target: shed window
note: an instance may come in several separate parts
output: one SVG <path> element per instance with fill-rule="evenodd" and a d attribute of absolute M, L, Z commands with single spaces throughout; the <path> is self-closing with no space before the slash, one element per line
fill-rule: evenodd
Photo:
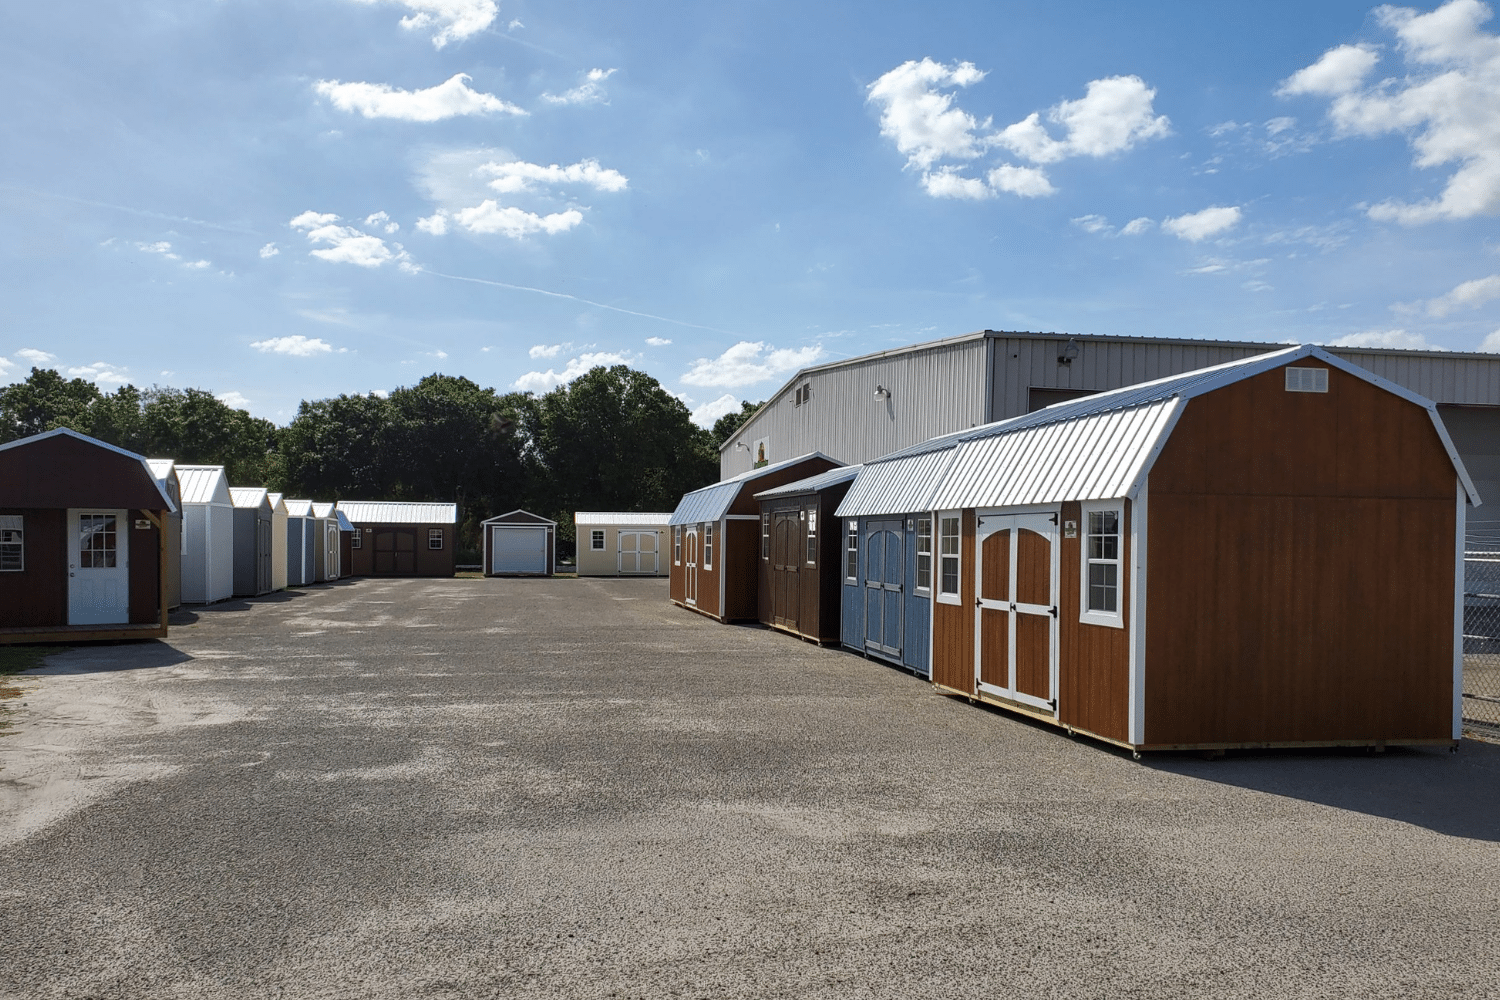
<path fill-rule="evenodd" d="M 362 533 L 360 529 L 356 529 L 351 533 L 350 542 L 350 547 L 357 550 L 362 548 Z"/>
<path fill-rule="evenodd" d="M 703 555 L 703 568 L 711 571 L 713 564 L 714 528 L 712 524 L 705 524 L 704 528 Z"/>
<path fill-rule="evenodd" d="M 930 592 L 932 581 L 932 519 L 929 515 L 916 518 L 916 587 L 918 591 Z"/>
<path fill-rule="evenodd" d="M 1087 528 L 1083 548 L 1083 613 L 1080 619 L 1089 623 L 1123 626 L 1120 608 L 1121 554 L 1121 508 L 1114 506 L 1086 507 L 1082 510 Z"/>
<path fill-rule="evenodd" d="M 957 515 L 943 516 L 939 519 L 940 567 L 940 595 L 952 598 L 954 604 L 958 600 L 960 589 L 960 520 Z"/>
<path fill-rule="evenodd" d="M 761 515 L 761 558 L 766 561 L 770 556 L 770 540 L 771 536 L 770 525 L 771 518 L 769 512 L 763 512 Z"/>
<path fill-rule="evenodd" d="M 848 523 L 846 550 L 846 576 L 849 581 L 857 581 L 858 565 L 858 528 L 857 521 L 850 519 Z"/>
<path fill-rule="evenodd" d="M 428 536 L 428 548 L 431 550 L 441 550 L 444 546 L 444 530 L 440 528 L 430 528 Z"/>
<path fill-rule="evenodd" d="M 590 548 L 594 551 L 603 551 L 605 548 L 605 531 L 602 529 L 593 529 L 590 533 Z"/>
<path fill-rule="evenodd" d="M 810 508 L 807 512 L 806 557 L 806 563 L 810 566 L 816 565 L 817 545 L 817 508 Z"/>
<path fill-rule="evenodd" d="M 79 519 L 79 564 L 81 568 L 115 568 L 117 564 L 117 535 L 116 514 L 80 514 Z"/>
<path fill-rule="evenodd" d="M 0 572 L 19 572 L 24 570 L 24 524 L 23 515 L 0 515 Z"/>
<path fill-rule="evenodd" d="M 681 565 L 682 535 L 682 527 L 679 525 L 673 527 L 673 561 L 675 565 Z"/>

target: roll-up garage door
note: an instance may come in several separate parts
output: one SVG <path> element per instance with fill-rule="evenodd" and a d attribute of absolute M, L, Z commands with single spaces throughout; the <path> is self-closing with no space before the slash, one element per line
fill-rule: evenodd
<path fill-rule="evenodd" d="M 527 527 L 497 526 L 492 528 L 492 573 L 524 573 L 545 574 L 547 570 L 546 527 Z"/>

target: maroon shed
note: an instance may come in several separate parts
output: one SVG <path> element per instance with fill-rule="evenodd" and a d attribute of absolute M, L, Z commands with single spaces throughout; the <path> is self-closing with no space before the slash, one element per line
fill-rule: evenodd
<path fill-rule="evenodd" d="M 836 469 L 755 494 L 760 505 L 759 616 L 761 623 L 819 643 L 834 643 L 840 641 L 843 542 L 842 521 L 833 515 L 863 465 Z"/>
<path fill-rule="evenodd" d="M 164 519 L 176 509 L 144 457 L 64 428 L 0 445 L 0 644 L 161 637 L 167 636 L 167 552 Z"/>

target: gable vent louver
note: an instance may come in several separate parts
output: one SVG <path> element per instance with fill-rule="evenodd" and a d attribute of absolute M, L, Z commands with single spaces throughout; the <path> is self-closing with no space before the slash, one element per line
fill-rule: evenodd
<path fill-rule="evenodd" d="M 1328 368 L 1316 368 L 1290 367 L 1285 368 L 1285 389 L 1289 392 L 1301 392 L 1324 393 L 1328 392 Z"/>

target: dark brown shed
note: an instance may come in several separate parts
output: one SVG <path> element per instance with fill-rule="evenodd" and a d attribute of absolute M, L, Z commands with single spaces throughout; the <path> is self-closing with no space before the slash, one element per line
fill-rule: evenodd
<path fill-rule="evenodd" d="M 835 643 L 840 639 L 843 568 L 843 534 L 841 521 L 834 513 L 862 466 L 848 466 L 835 469 L 755 494 L 760 506 L 759 619 L 764 624 L 819 643 Z"/>
<path fill-rule="evenodd" d="M 339 500 L 334 515 L 341 512 L 350 524 L 351 532 L 339 532 L 335 552 L 349 555 L 340 572 L 344 576 L 452 577 L 456 572 L 457 506 L 451 503 Z M 328 544 L 320 537 L 317 544 Z M 347 548 L 343 539 L 347 533 Z"/>

